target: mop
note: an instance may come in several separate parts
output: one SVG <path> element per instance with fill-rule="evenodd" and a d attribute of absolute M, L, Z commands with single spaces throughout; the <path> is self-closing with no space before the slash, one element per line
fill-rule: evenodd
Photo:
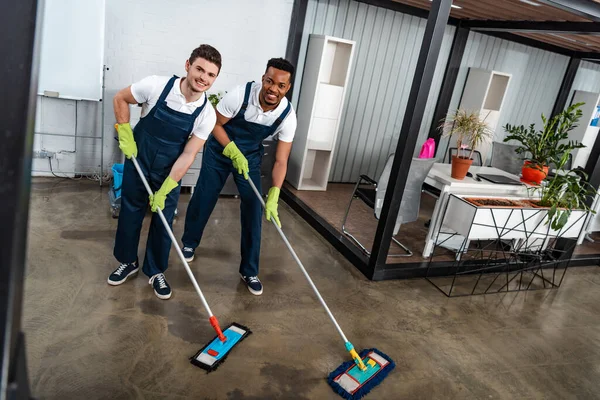
<path fill-rule="evenodd" d="M 347 399 L 355 400 L 363 397 L 372 389 L 384 380 L 383 379 L 394 369 L 395 365 L 394 361 L 388 356 L 375 348 L 365 349 L 357 353 L 352 344 L 346 337 L 312 280 L 281 229 L 272 217 L 273 224 L 278 232 L 315 293 L 344 342 L 346 350 L 349 352 L 353 360 L 345 362 L 328 375 L 328 382 L 335 392 Z M 265 204 L 261 195 L 250 178 L 247 180 L 264 208 Z"/>
<path fill-rule="evenodd" d="M 174 235 L 167 222 L 161 209 L 157 209 L 158 214 L 183 264 L 190 279 L 204 306 L 209 317 L 209 322 L 217 334 L 215 338 L 190 358 L 191 363 L 209 372 L 214 371 L 225 359 L 234 346 L 247 337 L 252 332 L 246 327 L 236 323 L 231 324 L 223 330 L 221 330 L 218 320 L 213 314 L 182 252 Z M 149 195 L 154 195 L 134 155 L 131 159 Z"/>

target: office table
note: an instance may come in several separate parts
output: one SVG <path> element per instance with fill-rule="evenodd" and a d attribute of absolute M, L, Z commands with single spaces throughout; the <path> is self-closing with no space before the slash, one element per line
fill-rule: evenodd
<path fill-rule="evenodd" d="M 441 228 L 441 215 L 448 201 L 450 194 L 465 194 L 475 196 L 486 196 L 529 197 L 527 188 L 531 186 L 524 184 L 520 185 L 498 184 L 483 180 L 479 181 L 475 180 L 476 174 L 490 174 L 503 175 L 519 181 L 519 177 L 494 167 L 483 167 L 471 166 L 469 170 L 473 177 L 466 177 L 462 180 L 458 180 L 451 177 L 451 164 L 441 163 L 435 163 L 431 169 L 425 180 L 426 183 L 440 191 L 440 195 L 435 205 L 423 252 L 423 257 L 428 258 L 431 254 L 437 235 Z"/>

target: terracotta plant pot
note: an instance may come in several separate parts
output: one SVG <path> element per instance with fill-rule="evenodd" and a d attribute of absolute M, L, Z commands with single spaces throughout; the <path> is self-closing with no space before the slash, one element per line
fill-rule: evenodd
<path fill-rule="evenodd" d="M 539 185 L 547 176 L 548 172 L 548 166 L 543 166 L 541 170 L 537 167 L 527 167 L 532 163 L 526 160 L 522 168 L 522 176 L 521 181 L 528 183 Z"/>
<path fill-rule="evenodd" d="M 451 164 L 451 177 L 455 179 L 462 180 L 464 179 L 469 169 L 473 162 L 473 159 L 469 159 L 458 157 L 453 154 Z"/>

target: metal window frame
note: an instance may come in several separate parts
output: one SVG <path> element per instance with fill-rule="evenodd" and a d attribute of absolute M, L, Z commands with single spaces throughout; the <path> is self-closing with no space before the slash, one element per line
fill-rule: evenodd
<path fill-rule="evenodd" d="M 0 216 L 5 228 L 0 233 L 0 319 L 2 328 L 0 332 L 1 349 L 0 368 L 0 400 L 11 398 L 29 398 L 30 394 L 26 368 L 24 335 L 21 330 L 21 318 L 24 283 L 31 174 L 32 151 L 38 72 L 42 6 L 35 0 L 22 0 L 4 4 L 0 16 L 0 46 L 0 71 L 5 86 L 0 94 L 0 138 L 3 144 L 0 148 L 0 163 L 2 170 L 0 177 L 0 193 L 5 194 L 0 211 Z"/>

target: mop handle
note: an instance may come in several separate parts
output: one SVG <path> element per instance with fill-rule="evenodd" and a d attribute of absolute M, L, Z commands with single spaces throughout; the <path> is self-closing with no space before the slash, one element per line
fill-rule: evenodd
<path fill-rule="evenodd" d="M 323 306 L 345 343 L 349 343 L 341 328 L 322 297 L 306 270 L 302 263 L 293 249 L 282 230 L 277 224 L 273 218 L 271 220 L 273 224 L 283 240 L 293 257 L 305 276 L 316 295 Z M 265 204 L 261 195 L 258 191 L 251 179 L 247 179 L 256 195 L 259 199 L 263 207 L 265 207 Z"/>
<path fill-rule="evenodd" d="M 161 209 L 157 208 L 158 214 L 166 230 L 169 235 L 174 246 L 191 280 L 193 285 L 197 292 L 210 318 L 214 320 L 214 316 L 193 274 L 188 264 L 168 223 Z M 141 169 L 135 156 L 132 155 L 131 159 L 149 195 L 154 195 Z"/>

